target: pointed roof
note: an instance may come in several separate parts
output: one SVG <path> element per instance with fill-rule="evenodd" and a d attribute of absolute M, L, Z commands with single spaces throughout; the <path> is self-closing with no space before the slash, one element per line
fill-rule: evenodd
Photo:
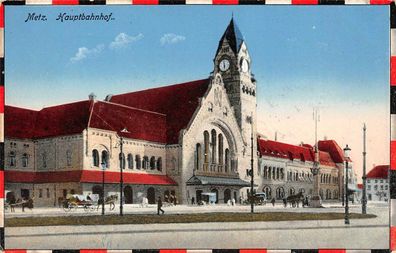
<path fill-rule="evenodd" d="M 243 39 L 242 33 L 240 31 L 233 18 L 232 18 L 227 28 L 224 33 L 219 42 L 219 45 L 216 54 L 217 55 L 225 39 L 227 40 L 231 48 L 235 54 L 237 54 L 244 40 Z"/>

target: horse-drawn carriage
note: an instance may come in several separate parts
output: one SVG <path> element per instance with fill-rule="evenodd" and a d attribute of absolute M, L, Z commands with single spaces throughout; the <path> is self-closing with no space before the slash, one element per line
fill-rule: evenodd
<path fill-rule="evenodd" d="M 267 201 L 266 193 L 262 192 L 256 192 L 258 193 L 254 193 L 253 196 L 249 195 L 246 204 L 250 204 L 252 199 L 253 199 L 253 203 L 256 205 L 266 205 Z"/>
<path fill-rule="evenodd" d="M 77 194 L 68 194 L 65 200 L 63 200 L 62 207 L 65 212 L 68 212 L 73 210 L 77 210 L 79 208 L 83 208 L 85 212 L 86 211 L 97 211 L 102 204 L 102 200 L 99 195 L 100 194 L 90 194 L 86 196 Z M 114 202 L 118 199 L 118 195 L 112 195 L 105 198 L 105 204 L 109 204 L 110 206 L 110 210 L 114 210 L 115 206 Z"/>

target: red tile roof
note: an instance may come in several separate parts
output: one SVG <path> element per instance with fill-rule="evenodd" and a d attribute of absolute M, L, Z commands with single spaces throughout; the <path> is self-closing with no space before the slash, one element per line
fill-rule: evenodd
<path fill-rule="evenodd" d="M 312 150 L 306 147 L 301 146 L 297 146 L 289 144 L 268 140 L 258 139 L 258 148 L 261 155 L 277 157 L 289 159 L 296 159 L 308 161 L 313 161 L 314 159 Z"/>
<path fill-rule="evenodd" d="M 319 156 L 320 164 L 333 167 L 336 167 L 336 165 L 332 159 L 330 154 L 328 152 L 320 151 L 319 152 Z"/>
<path fill-rule="evenodd" d="M 387 179 L 388 177 L 389 165 L 378 165 L 373 168 L 373 169 L 368 172 L 367 177 L 368 178 L 378 178 Z"/>
<path fill-rule="evenodd" d="M 293 160 L 296 159 L 303 161 L 307 161 L 314 162 L 314 151 L 312 145 L 304 144 L 300 146 L 283 143 L 275 141 L 269 140 L 258 139 L 258 148 L 261 155 L 265 156 L 269 156 L 276 157 Z M 319 150 L 319 161 L 321 165 L 331 166 L 332 167 L 336 167 L 336 165 L 332 158 L 331 154 L 325 151 Z"/>
<path fill-rule="evenodd" d="M 166 116 L 163 114 L 152 112 L 117 104 L 106 102 L 96 101 L 93 106 L 89 127 L 108 130 L 117 132 L 123 136 L 128 138 L 151 141 L 153 142 L 166 143 L 167 140 L 166 135 Z M 119 132 L 125 127 L 130 133 L 123 133 Z"/>
<path fill-rule="evenodd" d="M 174 144 L 178 143 L 180 131 L 186 128 L 199 104 L 199 98 L 203 97 L 209 86 L 209 79 L 195 81 L 112 96 L 110 102 L 88 100 L 55 106 L 44 108 L 40 111 L 36 111 L 10 106 L 5 106 L 5 135 L 9 138 L 28 138 L 33 139 L 75 134 L 80 133 L 88 127 L 116 131 L 125 137 L 162 143 Z M 127 128 L 130 133 L 120 133 L 123 128 Z"/>
<path fill-rule="evenodd" d="M 199 104 L 199 98 L 203 97 L 209 86 L 209 78 L 201 80 L 162 87 L 139 91 L 112 96 L 110 101 L 114 103 L 121 104 L 150 111 L 162 113 L 166 115 L 166 127 L 167 143 L 172 144 L 178 143 L 180 130 L 186 128 Z"/>
<path fill-rule="evenodd" d="M 102 171 L 84 170 L 49 172 L 33 172 L 11 171 L 5 170 L 5 182 L 16 183 L 52 183 L 71 182 L 94 183 L 102 183 Z M 123 172 L 123 180 L 125 183 L 151 185 L 177 185 L 176 181 L 165 175 L 157 175 L 141 173 L 131 173 Z M 120 179 L 120 172 L 105 172 L 105 183 L 119 183 Z"/>
<path fill-rule="evenodd" d="M 319 141 L 318 142 L 318 149 L 322 151 L 325 151 L 329 153 L 332 159 L 335 163 L 342 163 L 345 161 L 344 154 L 343 150 L 340 148 L 336 141 L 332 140 L 321 140 Z M 351 161 L 349 158 L 348 161 Z"/>
<path fill-rule="evenodd" d="M 34 133 L 36 120 L 38 113 L 37 111 L 21 108 L 10 106 L 5 106 L 4 125 L 4 133 L 6 137 L 10 137 L 24 139 L 28 139 L 33 137 Z"/>

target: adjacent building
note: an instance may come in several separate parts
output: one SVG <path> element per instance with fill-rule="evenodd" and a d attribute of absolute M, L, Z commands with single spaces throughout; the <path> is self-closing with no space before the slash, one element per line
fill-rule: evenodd
<path fill-rule="evenodd" d="M 367 177 L 367 182 L 366 186 L 367 198 L 368 201 L 381 201 L 386 202 L 388 201 L 390 197 L 389 188 L 389 181 L 388 177 L 389 165 L 379 165 L 375 166 L 368 172 Z"/>

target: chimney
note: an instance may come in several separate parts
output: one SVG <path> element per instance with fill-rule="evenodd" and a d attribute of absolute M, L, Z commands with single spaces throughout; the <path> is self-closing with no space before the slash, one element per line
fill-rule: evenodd
<path fill-rule="evenodd" d="M 91 100 L 95 100 L 96 98 L 95 92 L 94 94 L 93 92 L 88 95 L 90 101 Z"/>

